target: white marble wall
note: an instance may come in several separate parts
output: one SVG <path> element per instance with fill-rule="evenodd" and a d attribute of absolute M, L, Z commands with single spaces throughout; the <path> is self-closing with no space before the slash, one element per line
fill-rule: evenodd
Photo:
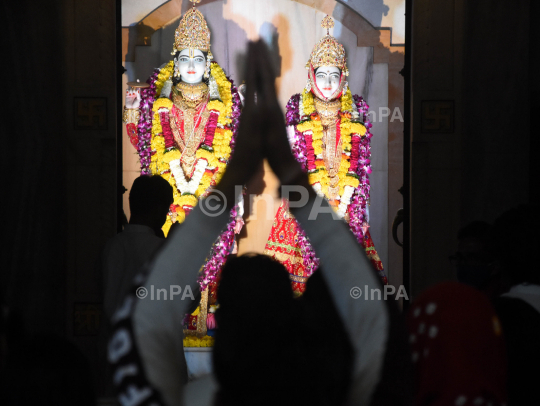
<path fill-rule="evenodd" d="M 392 31 L 391 40 L 392 44 L 405 44 L 405 0 L 337 0 L 340 2 L 352 8 L 361 15 L 375 27 L 389 27 Z"/>
<path fill-rule="evenodd" d="M 122 27 L 126 27 L 135 25 L 154 10 L 159 7 L 163 4 L 169 0 L 121 0 L 122 13 L 121 20 Z"/>
<path fill-rule="evenodd" d="M 212 34 L 212 51 L 217 61 L 237 84 L 242 82 L 241 63 L 247 41 L 263 37 L 275 51 L 278 77 L 277 86 L 279 101 L 284 108 L 290 96 L 301 91 L 305 85 L 307 77 L 305 66 L 312 48 L 326 32 L 319 26 L 325 14 L 311 7 L 289 0 L 226 0 L 202 5 L 198 7 L 207 20 Z M 371 234 L 384 265 L 388 264 L 388 118 L 379 121 L 379 108 L 388 106 L 388 67 L 387 63 L 373 64 L 373 47 L 357 47 L 357 36 L 337 20 L 335 26 L 331 32 L 344 46 L 347 52 L 350 73 L 349 82 L 352 91 L 365 97 L 378 119 L 373 125 L 372 152 L 373 172 L 371 176 Z M 151 46 L 137 46 L 135 50 L 135 62 L 125 62 L 127 80 L 131 81 L 137 79 L 146 80 L 154 68 L 170 60 L 174 33 L 181 16 L 171 16 L 171 21 L 162 29 L 155 32 L 151 39 Z M 138 166 L 133 148 L 124 136 L 124 183 L 127 188 L 137 174 Z"/>
<path fill-rule="evenodd" d="M 370 115 L 373 125 L 371 130 L 374 135 L 371 142 L 372 152 L 372 172 L 370 176 L 371 188 L 370 215 L 370 231 L 381 260 L 388 273 L 388 246 L 389 242 L 388 227 L 388 150 L 388 117 L 384 117 L 379 113 L 387 111 L 388 101 L 388 64 L 374 64 L 370 85 L 368 102 L 370 109 L 375 114 Z"/>
<path fill-rule="evenodd" d="M 338 0 L 342 3 L 348 6 L 361 15 L 375 27 L 388 27 L 392 29 L 392 44 L 401 44 L 405 42 L 405 0 Z M 122 0 L 122 27 L 126 27 L 135 25 L 154 10 L 168 0 Z"/>

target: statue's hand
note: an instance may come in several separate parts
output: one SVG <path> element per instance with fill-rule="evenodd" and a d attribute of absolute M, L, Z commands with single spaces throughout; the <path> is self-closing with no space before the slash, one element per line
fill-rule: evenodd
<path fill-rule="evenodd" d="M 125 105 L 127 109 L 138 109 L 140 105 L 141 98 L 140 93 L 140 89 L 131 89 L 126 92 L 126 94 Z"/>

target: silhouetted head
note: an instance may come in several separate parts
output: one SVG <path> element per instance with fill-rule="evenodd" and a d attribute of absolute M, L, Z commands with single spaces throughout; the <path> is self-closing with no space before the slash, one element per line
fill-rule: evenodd
<path fill-rule="evenodd" d="M 347 397 L 351 384 L 354 362 L 354 348 L 344 326 L 350 320 L 343 320 L 339 314 L 330 291 L 324 278 L 322 269 L 317 269 L 307 281 L 305 293 L 298 299 L 302 305 L 307 323 L 309 335 L 304 338 L 304 345 L 308 348 L 311 363 L 320 366 L 324 366 L 324 374 L 316 380 L 322 395 L 326 397 L 325 403 L 335 405 L 340 405 L 344 403 Z"/>
<path fill-rule="evenodd" d="M 540 245 L 540 207 L 537 205 L 522 205 L 504 212 L 494 223 L 492 237 L 493 250 L 500 263 L 503 275 L 508 281 L 510 285 L 514 285 L 523 283 L 540 284 L 540 263 L 538 259 L 538 248 Z"/>
<path fill-rule="evenodd" d="M 156 230 L 160 230 L 164 223 L 170 206 L 173 202 L 173 190 L 171 185 L 159 175 L 149 176 L 143 175 L 135 179 L 129 195 L 129 201 L 131 213 L 130 224 L 139 224 L 146 225 Z"/>
<path fill-rule="evenodd" d="M 491 233 L 491 226 L 487 223 L 483 221 L 474 221 L 461 228 L 458 232 L 458 248 L 456 253 L 451 259 L 456 268 L 457 277 L 458 281 L 469 285 L 478 289 L 482 289 L 489 283 L 492 269 L 490 265 L 493 261 L 493 257 L 489 249 L 489 240 Z"/>
<path fill-rule="evenodd" d="M 215 375 L 220 385 L 217 405 L 296 405 L 300 404 L 321 405 L 338 405 L 328 390 L 327 382 L 331 381 L 330 364 L 336 360 L 316 355 L 324 350 L 321 343 L 328 339 L 325 321 L 309 315 L 309 306 L 294 298 L 288 273 L 280 263 L 265 255 L 250 255 L 229 259 L 223 269 L 218 294 L 220 307 L 216 313 L 217 329 L 213 355 Z"/>
<path fill-rule="evenodd" d="M 6 404 L 14 405 L 73 406 L 92 406 L 96 404 L 96 399 L 93 386 L 93 379 L 89 363 L 85 357 L 77 347 L 65 339 L 47 336 L 39 336 L 28 340 L 25 344 L 25 348 L 16 361 L 11 365 L 10 372 L 5 383 L 8 390 Z"/>
<path fill-rule="evenodd" d="M 460 242 L 468 238 L 473 238 L 476 242 L 482 246 L 481 249 L 488 243 L 489 238 L 491 229 L 491 225 L 484 221 L 474 221 L 464 226 L 458 231 L 458 235 L 457 237 Z"/>

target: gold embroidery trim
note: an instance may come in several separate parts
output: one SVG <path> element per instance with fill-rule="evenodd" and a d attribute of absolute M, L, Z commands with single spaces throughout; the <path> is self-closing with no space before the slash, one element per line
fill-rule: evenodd
<path fill-rule="evenodd" d="M 210 114 L 206 106 L 201 106 L 202 103 L 206 103 L 208 95 L 208 87 L 204 85 L 206 91 L 202 100 L 198 101 L 197 107 L 189 107 L 193 104 L 187 102 L 179 93 L 173 95 L 173 100 L 179 111 L 181 118 L 184 122 L 184 130 L 183 135 L 180 130 L 180 124 L 174 114 L 171 120 L 171 128 L 174 137 L 180 149 L 181 155 L 181 163 L 186 179 L 190 179 L 192 171 L 196 161 L 196 152 L 205 136 L 206 125 L 209 118 Z M 198 118 L 196 112 L 199 108 L 202 109 L 200 113 L 201 120 L 197 128 L 194 128 Z"/>
<path fill-rule="evenodd" d="M 206 336 L 207 332 L 207 326 L 208 300 L 208 286 L 201 294 L 200 309 L 199 314 L 197 317 L 197 329 L 195 330 L 184 329 L 184 335 L 189 336 L 196 336 L 200 338 Z"/>
<path fill-rule="evenodd" d="M 291 265 L 299 263 L 302 263 L 303 259 L 301 256 L 296 256 L 289 254 L 278 252 L 273 251 L 266 249 L 263 252 L 263 254 L 267 255 L 274 258 L 280 262 L 282 263 L 288 260 L 290 261 Z"/>
<path fill-rule="evenodd" d="M 314 97 L 314 102 L 315 108 L 320 116 L 323 127 L 323 158 L 329 178 L 328 197 L 331 200 L 337 199 L 339 195 L 339 178 L 338 174 L 341 162 L 343 150 L 341 137 L 336 146 L 338 114 L 341 104 L 340 100 L 332 101 L 324 101 Z"/>
<path fill-rule="evenodd" d="M 138 124 L 140 116 L 140 113 L 138 109 L 132 109 L 124 108 L 123 113 L 123 123 L 126 124 Z"/>
<path fill-rule="evenodd" d="M 295 275 L 289 274 L 289 278 L 293 281 L 299 283 L 306 283 L 308 279 L 308 277 L 306 277 Z"/>
<path fill-rule="evenodd" d="M 209 92 L 208 86 L 203 82 L 196 84 L 188 84 L 183 82 L 179 82 L 173 89 L 173 103 L 178 106 L 182 106 L 184 105 L 189 108 L 197 108 L 202 102 L 206 100 Z"/>
<path fill-rule="evenodd" d="M 313 100 L 315 109 L 321 118 L 321 122 L 323 126 L 329 126 L 333 124 L 335 125 L 341 105 L 341 100 L 329 101 L 324 101 L 316 97 Z"/>

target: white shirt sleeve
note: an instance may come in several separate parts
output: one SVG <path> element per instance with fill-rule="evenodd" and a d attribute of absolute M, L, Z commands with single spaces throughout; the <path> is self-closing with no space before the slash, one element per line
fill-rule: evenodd
<path fill-rule="evenodd" d="M 345 222 L 339 219 L 334 219 L 334 215 L 330 214 L 331 208 L 326 200 L 318 196 L 300 209 L 292 209 L 294 215 L 304 229 L 320 259 L 320 268 L 322 272 L 355 350 L 354 373 L 348 404 L 368 405 L 381 374 L 389 328 L 389 313 L 382 299 L 384 295 L 383 287 L 364 251 L 348 228 Z M 380 299 L 375 292 L 373 299 L 371 291 L 379 289 Z M 360 288 L 362 296 L 355 298 Z"/>
<path fill-rule="evenodd" d="M 227 223 L 230 214 L 228 210 L 216 217 L 206 216 L 198 205 L 157 255 L 151 267 L 150 274 L 145 284 L 148 294 L 145 299 L 138 299 L 133 316 L 133 321 L 135 337 L 148 381 L 159 391 L 168 406 L 183 405 L 183 394 L 184 386 L 187 381 L 187 370 L 183 347 L 183 319 L 194 297 L 187 294 L 186 287 L 190 286 L 192 292 L 197 291 L 197 275 L 213 244 Z M 156 299 L 160 289 L 160 300 Z"/>
<path fill-rule="evenodd" d="M 228 212 L 216 217 L 205 216 L 198 206 L 155 258 L 145 287 L 149 293 L 145 299 L 138 299 L 133 316 L 135 338 L 148 380 L 160 393 L 168 406 L 183 405 L 184 385 L 187 380 L 187 371 L 182 344 L 183 332 L 182 321 L 188 310 L 192 296 L 183 298 L 181 293 L 171 299 L 170 292 L 182 292 L 188 284 L 195 291 L 197 275 L 213 243 L 227 223 L 229 216 Z M 332 210 L 325 199 L 318 197 L 299 209 L 292 209 L 295 216 L 308 235 L 319 257 L 322 272 L 355 350 L 354 373 L 348 404 L 368 404 L 380 377 L 388 334 L 389 318 L 384 302 L 376 297 L 366 301 L 364 296 L 355 300 L 351 295 L 351 289 L 360 288 L 364 294 L 375 289 L 382 290 L 382 286 L 363 250 L 342 220 L 334 220 L 334 216 L 329 214 Z M 157 300 L 157 289 L 164 289 L 167 293 L 167 300 Z M 154 291 L 154 301 L 151 295 Z"/>

